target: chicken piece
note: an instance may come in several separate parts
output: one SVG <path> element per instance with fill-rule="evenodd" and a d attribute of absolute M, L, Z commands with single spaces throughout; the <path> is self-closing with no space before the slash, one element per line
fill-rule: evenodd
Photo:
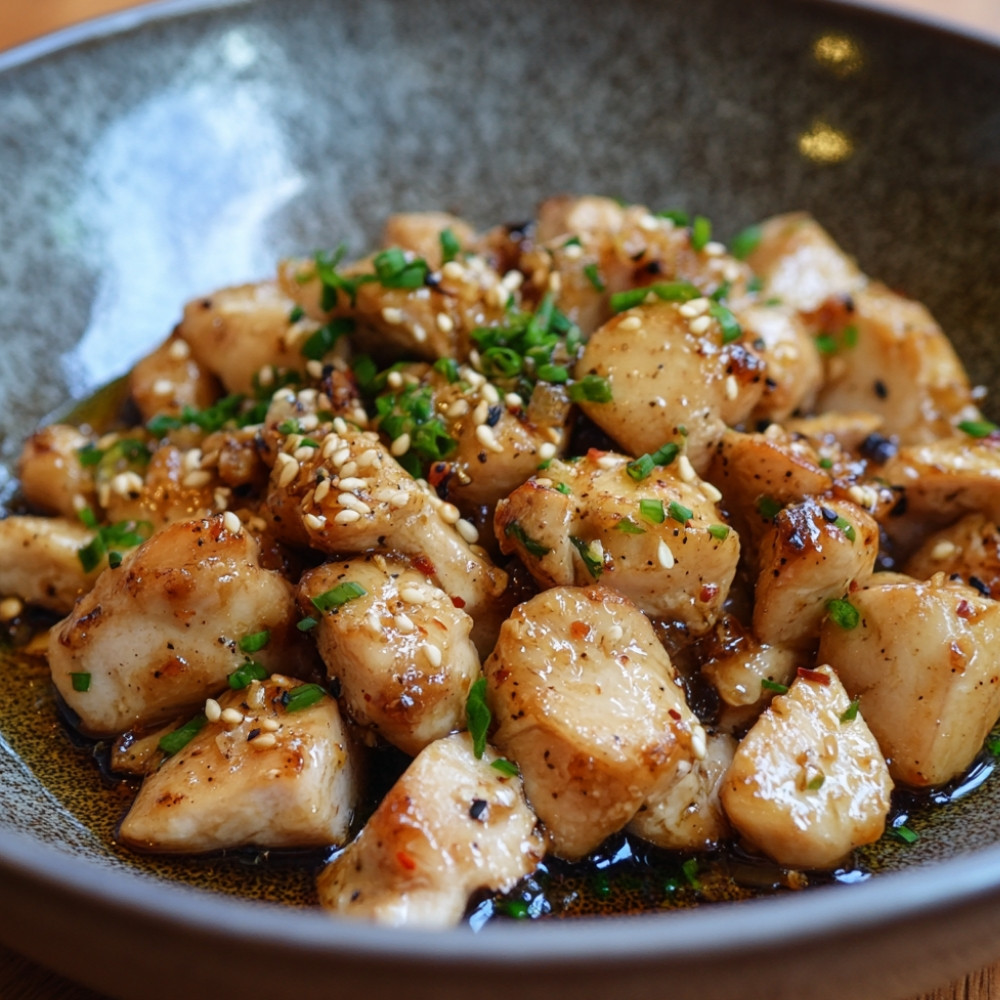
<path fill-rule="evenodd" d="M 317 880 L 321 905 L 335 913 L 393 926 L 446 927 L 458 923 L 472 894 L 479 890 L 506 891 L 535 869 L 545 852 L 545 842 L 522 790 L 520 779 L 492 766 L 498 759 L 489 746 L 478 760 L 468 733 L 458 733 L 430 744 L 414 760 L 382 800 L 357 838 L 321 872 Z"/>
<path fill-rule="evenodd" d="M 358 776 L 349 739 L 335 700 L 316 685 L 304 685 L 292 678 L 274 674 L 267 681 L 252 680 L 246 688 L 230 691 L 206 704 L 207 720 L 189 742 L 148 775 L 118 831 L 119 841 L 139 851 L 201 853 L 249 845 L 270 848 L 340 845 L 345 841 L 359 796 Z"/>
<path fill-rule="evenodd" d="M 78 597 L 90 589 L 98 575 L 98 569 L 86 571 L 80 559 L 80 551 L 94 540 L 95 532 L 78 521 L 60 517 L 14 516 L 0 519 L 0 595 L 15 595 L 26 603 L 64 614 L 70 611 Z"/>
<path fill-rule="evenodd" d="M 740 539 L 724 522 L 715 501 L 719 492 L 698 478 L 683 456 L 665 467 L 660 466 L 638 481 L 629 474 L 630 459 L 626 456 L 592 450 L 576 462 L 553 460 L 542 476 L 527 481 L 498 506 L 494 527 L 504 553 L 516 552 L 541 586 L 585 585 L 598 579 L 627 596 L 648 614 L 681 622 L 696 634 L 706 631 L 720 614 L 735 574 L 740 552 Z"/>
<path fill-rule="evenodd" d="M 179 415 L 186 406 L 200 411 L 212 405 L 221 396 L 220 387 L 215 377 L 192 357 L 190 345 L 175 332 L 168 340 L 138 361 L 129 374 L 130 394 L 140 413 L 143 424 L 160 414 Z"/>
<path fill-rule="evenodd" d="M 910 558 L 904 568 L 904 573 L 925 581 L 941 571 L 952 579 L 957 576 L 984 595 L 1000 601 L 1000 527 L 995 520 L 989 519 L 980 514 L 970 514 L 948 527 L 929 536 L 923 544 Z"/>
<path fill-rule="evenodd" d="M 710 734 L 704 758 L 695 760 L 691 766 L 682 761 L 675 775 L 670 775 L 662 791 L 654 787 L 627 827 L 629 832 L 664 849 L 686 851 L 704 851 L 714 849 L 731 834 L 730 826 L 719 799 L 719 790 L 723 779 L 730 767 L 737 744 L 732 736 L 725 734 Z"/>
<path fill-rule="evenodd" d="M 186 305 L 183 318 L 175 333 L 189 345 L 191 357 L 205 370 L 218 377 L 227 392 L 250 395 L 254 392 L 254 378 L 262 369 L 269 368 L 305 373 L 308 359 L 302 353 L 302 345 L 321 325 L 309 318 L 293 319 L 296 302 L 272 281 L 221 289 L 210 296 L 191 301 Z"/>
<path fill-rule="evenodd" d="M 939 785 L 962 773 L 971 763 L 1000 713 L 1000 603 L 984 598 L 976 589 L 946 579 L 942 573 L 925 582 L 892 580 L 883 584 L 878 576 L 869 586 L 852 594 L 849 599 L 857 617 L 832 616 L 822 627 L 819 657 L 834 666 L 852 697 L 861 699 L 867 720 L 889 763 L 893 779 L 916 788 Z"/>
<path fill-rule="evenodd" d="M 806 213 L 797 212 L 774 217 L 761 224 L 761 239 L 747 257 L 747 262 L 755 273 L 763 279 L 762 299 L 778 299 L 787 307 L 807 314 L 819 309 L 828 299 L 854 295 L 865 286 L 867 279 L 853 260 L 844 253 L 820 225 Z"/>
<path fill-rule="evenodd" d="M 636 307 L 614 317 L 592 335 L 576 368 L 576 379 L 597 375 L 609 381 L 611 402 L 581 402 L 583 411 L 630 454 L 652 453 L 669 441 L 680 441 L 684 427 L 686 453 L 695 470 L 703 474 L 727 425 L 738 424 L 752 412 L 764 390 L 764 364 L 739 341 L 725 343 L 719 323 L 709 312 L 694 313 L 694 309 L 710 309 L 707 298 L 679 305 L 670 301 Z"/>
<path fill-rule="evenodd" d="M 257 541 L 230 514 L 171 525 L 126 555 L 118 568 L 105 570 L 89 593 L 76 604 L 71 614 L 51 630 L 48 655 L 54 684 L 67 705 L 80 717 L 79 729 L 92 736 L 112 736 L 139 725 L 154 725 L 193 707 L 226 684 L 227 677 L 247 660 L 238 643 L 246 636 L 269 632 L 269 642 L 253 656 L 267 668 L 302 674 L 313 667 L 306 643 L 294 625 L 297 619 L 292 586 L 277 573 L 259 568 Z"/>
<path fill-rule="evenodd" d="M 952 432 L 960 421 L 980 419 L 965 371 L 949 341 L 925 307 L 874 282 L 852 295 L 848 301 L 835 303 L 819 312 L 820 342 L 825 345 L 825 381 L 815 401 L 818 411 L 870 411 L 882 417 L 882 434 L 897 436 L 903 444 L 927 443 Z"/>
<path fill-rule="evenodd" d="M 480 658 L 470 637 L 473 621 L 467 613 L 454 605 L 450 597 L 407 561 L 376 555 L 337 563 L 328 563 L 306 573 L 299 584 L 298 599 L 303 613 L 320 619 L 314 634 L 329 677 L 338 684 L 343 705 L 356 723 L 375 731 L 399 749 L 413 756 L 433 741 L 465 726 L 465 707 L 470 688 L 480 673 Z"/>
<path fill-rule="evenodd" d="M 896 451 L 896 442 L 882 434 L 883 417 L 867 411 L 852 412 L 829 412 L 810 416 L 785 419 L 782 423 L 784 430 L 794 439 L 801 436 L 808 439 L 818 454 L 831 460 L 834 468 L 843 460 L 842 451 L 856 452 L 861 451 L 867 459 L 870 451 L 875 453 L 876 464 L 881 464 Z M 881 441 L 880 448 L 873 447 Z"/>
<path fill-rule="evenodd" d="M 879 526 L 865 511 L 849 501 L 831 499 L 820 501 L 808 499 L 800 503 L 787 506 L 777 513 L 765 535 L 758 554 L 759 571 L 756 584 L 753 617 L 753 632 L 763 643 L 797 647 L 808 646 L 816 641 L 828 602 L 866 583 L 873 573 L 879 546 Z"/>
<path fill-rule="evenodd" d="M 26 440 L 19 460 L 18 474 L 23 495 L 28 504 L 46 513 L 56 514 L 75 520 L 80 510 L 96 506 L 96 489 L 92 466 L 83 466 L 80 453 L 92 446 L 91 439 L 76 428 L 65 424 L 56 423 L 38 430 Z"/>
<path fill-rule="evenodd" d="M 730 614 L 720 619 L 709 633 L 698 641 L 694 649 L 702 674 L 712 684 L 720 700 L 720 708 L 716 722 L 719 728 L 729 732 L 742 733 L 770 701 L 775 690 L 789 685 L 802 658 L 798 651 L 789 647 L 763 644 L 754 634 Z"/>
<path fill-rule="evenodd" d="M 1000 434 L 978 439 L 963 435 L 927 444 L 902 448 L 881 467 L 880 475 L 897 493 L 897 502 L 879 519 L 885 531 L 901 551 L 906 552 L 923 543 L 929 532 L 940 528 L 969 513 L 981 513 L 993 521 L 1000 521 Z"/>
<path fill-rule="evenodd" d="M 489 706 L 497 724 L 492 743 L 520 766 L 528 799 L 548 830 L 555 854 L 578 860 L 631 820 L 649 794 L 665 795 L 685 764 L 690 767 L 705 754 L 705 732 L 687 705 L 668 656 L 646 618 L 629 600 L 612 590 L 595 586 L 587 588 L 557 587 L 544 592 L 517 607 L 502 627 L 496 647 L 484 665 Z"/>
<path fill-rule="evenodd" d="M 444 232 L 449 230 L 458 248 L 463 251 L 475 250 L 476 233 L 466 221 L 454 215 L 438 211 L 395 213 L 388 218 L 383 229 L 381 244 L 387 247 L 398 247 L 425 260 L 432 270 L 439 270 L 444 262 L 442 241 Z"/>
<path fill-rule="evenodd" d="M 481 613 L 488 619 L 490 607 L 506 588 L 506 574 L 492 564 L 485 552 L 474 545 L 475 528 L 459 518 L 456 508 L 443 503 L 430 489 L 407 474 L 374 433 L 353 429 L 341 421 L 339 430 L 316 430 L 317 447 L 302 447 L 294 433 L 277 456 L 271 475 L 268 504 L 276 533 L 285 541 L 337 556 L 387 548 L 420 561 L 427 574 L 478 622 Z M 477 633 L 476 643 L 490 641 Z"/>
<path fill-rule="evenodd" d="M 814 869 L 835 868 L 853 848 L 877 841 L 884 831 L 893 785 L 877 742 L 832 669 L 825 665 L 814 671 L 802 671 L 787 693 L 776 697 L 739 745 L 719 795 L 730 821 L 750 845 L 788 867 Z"/>

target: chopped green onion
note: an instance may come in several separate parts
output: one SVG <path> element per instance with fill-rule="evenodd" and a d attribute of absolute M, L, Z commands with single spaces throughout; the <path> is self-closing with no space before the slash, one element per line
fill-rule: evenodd
<path fill-rule="evenodd" d="M 651 294 L 662 300 L 670 302 L 685 302 L 700 297 L 701 293 L 692 283 L 684 281 L 655 283 L 651 285 L 612 294 L 610 298 L 610 305 L 612 312 L 616 314 L 644 303 Z"/>
<path fill-rule="evenodd" d="M 860 699 L 856 698 L 850 702 L 848 707 L 840 716 L 841 723 L 847 723 L 855 720 L 858 713 L 860 703 Z"/>
<path fill-rule="evenodd" d="M 605 292 L 606 286 L 602 279 L 597 265 L 593 263 L 584 266 L 583 273 L 593 287 L 598 292 Z"/>
<path fill-rule="evenodd" d="M 134 548 L 147 539 L 152 533 L 152 523 L 147 521 L 134 521 L 128 520 L 98 528 L 96 537 L 78 550 L 77 554 L 82 567 L 88 573 L 95 569 L 109 552 L 116 554 L 115 565 L 111 568 L 117 568 L 121 561 L 121 555 L 114 550 L 121 548 Z"/>
<path fill-rule="evenodd" d="M 485 677 L 479 677 L 471 687 L 466 702 L 466 721 L 468 730 L 473 741 L 474 754 L 477 759 L 481 759 L 485 751 L 488 731 L 492 720 L 491 714 L 485 699 L 487 683 Z"/>
<path fill-rule="evenodd" d="M 904 824 L 892 827 L 891 833 L 905 844 L 911 845 L 919 840 L 919 834 Z"/>
<path fill-rule="evenodd" d="M 254 633 L 248 634 L 240 639 L 238 643 L 239 649 L 245 653 L 254 653 L 264 648 L 268 645 L 270 638 L 270 631 L 266 629 Z"/>
<path fill-rule="evenodd" d="M 327 693 L 323 687 L 317 684 L 303 684 L 289 691 L 285 691 L 281 697 L 281 701 L 287 712 L 293 712 L 303 710 L 319 702 Z"/>
<path fill-rule="evenodd" d="M 292 419 L 286 419 L 279 423 L 277 427 L 278 432 L 284 435 L 295 434 L 301 433 L 301 426 L 298 420 Z"/>
<path fill-rule="evenodd" d="M 842 629 L 849 630 L 856 628 L 860 621 L 860 615 L 857 609 L 846 599 L 832 599 L 826 602 L 826 607 L 830 620 Z"/>
<path fill-rule="evenodd" d="M 95 444 L 91 443 L 77 449 L 78 460 L 83 467 L 90 467 L 98 465 L 105 454 L 104 450 L 100 448 Z"/>
<path fill-rule="evenodd" d="M 556 384 L 563 384 L 569 380 L 569 371 L 566 366 L 550 364 L 542 364 L 537 369 L 537 375 L 540 380 Z"/>
<path fill-rule="evenodd" d="M 606 403 L 612 401 L 612 392 L 610 382 L 606 377 L 594 374 L 588 374 L 568 387 L 568 397 L 573 402 L 585 402 Z"/>
<path fill-rule="evenodd" d="M 739 260 L 745 260 L 759 245 L 763 236 L 762 226 L 756 224 L 747 227 L 735 235 L 730 244 L 730 253 Z"/>
<path fill-rule="evenodd" d="M 304 341 L 300 350 L 301 355 L 310 360 L 321 360 L 331 350 L 342 336 L 352 333 L 355 329 L 356 325 L 354 320 L 348 317 L 338 317 L 317 330 Z"/>
<path fill-rule="evenodd" d="M 390 248 L 377 254 L 373 262 L 379 282 L 386 288 L 412 290 L 423 286 L 430 269 L 425 261 L 419 257 L 408 259 L 406 254 L 398 248 Z"/>
<path fill-rule="evenodd" d="M 319 624 L 319 620 L 316 618 L 311 616 L 307 616 L 297 622 L 296 626 L 299 631 L 306 632 L 314 628 Z"/>
<path fill-rule="evenodd" d="M 819 465 L 821 468 L 829 470 L 833 467 L 833 459 L 825 457 L 819 460 Z"/>
<path fill-rule="evenodd" d="M 199 714 L 177 729 L 162 736 L 158 742 L 158 748 L 168 755 L 175 754 L 189 743 L 205 725 L 207 720 L 203 714 Z"/>
<path fill-rule="evenodd" d="M 507 900 L 498 900 L 493 903 L 494 911 L 502 915 L 517 920 L 521 920 L 530 918 L 530 910 L 528 905 L 524 900 L 518 899 L 511 899 Z"/>
<path fill-rule="evenodd" d="M 374 275 L 367 274 L 349 278 L 339 274 L 336 269 L 346 253 L 346 247 L 342 244 L 331 254 L 318 250 L 314 255 L 315 273 L 322 285 L 321 300 L 321 307 L 325 312 L 333 309 L 338 303 L 339 292 L 346 295 L 352 308 L 356 305 L 357 292 L 361 285 L 377 280 Z M 308 274 L 303 280 L 308 280 Z"/>
<path fill-rule="evenodd" d="M 691 887 L 697 890 L 701 888 L 701 884 L 698 878 L 698 862 L 696 858 L 689 858 L 681 866 L 682 873 L 685 879 Z"/>
<path fill-rule="evenodd" d="M 832 334 L 826 333 L 820 333 L 815 338 L 815 346 L 822 354 L 832 354 L 836 352 L 838 348 L 838 343 Z"/>
<path fill-rule="evenodd" d="M 228 683 L 230 688 L 234 690 L 241 690 L 247 687 L 254 680 L 265 680 L 269 675 L 269 671 L 261 664 L 253 660 L 249 660 L 228 675 Z"/>
<path fill-rule="evenodd" d="M 663 523 L 666 516 L 662 500 L 656 499 L 642 499 L 639 504 L 640 514 L 644 519 L 652 523 Z"/>
<path fill-rule="evenodd" d="M 671 519 L 685 525 L 690 521 L 693 516 L 693 511 L 685 506 L 676 501 L 671 501 L 668 506 L 667 513 Z"/>
<path fill-rule="evenodd" d="M 820 789 L 825 782 L 825 775 L 821 774 L 818 774 L 807 783 L 807 789 L 811 791 L 816 791 Z"/>
<path fill-rule="evenodd" d="M 712 524 L 707 529 L 710 535 L 719 541 L 723 541 L 728 538 L 730 532 L 730 528 L 728 525 L 720 524 Z"/>
<path fill-rule="evenodd" d="M 844 346 L 851 348 L 855 347 L 858 343 L 859 333 L 857 325 L 851 324 L 844 328 L 841 334 Z"/>
<path fill-rule="evenodd" d="M 588 572 L 593 579 L 598 579 L 601 575 L 603 571 L 603 559 L 594 553 L 590 544 L 575 536 L 570 535 L 569 540 L 581 557 Z"/>
<path fill-rule="evenodd" d="M 957 425 L 959 430 L 974 438 L 980 439 L 987 437 L 996 432 L 1000 429 L 997 424 L 987 420 L 970 420 L 961 422 Z"/>
<path fill-rule="evenodd" d="M 515 520 L 506 526 L 505 533 L 508 537 L 512 537 L 521 544 L 530 555 L 537 557 L 542 557 L 548 554 L 552 550 L 532 538 L 527 534 L 519 523 Z"/>
<path fill-rule="evenodd" d="M 459 380 L 459 371 L 457 363 L 453 358 L 443 357 L 435 361 L 433 367 L 434 371 L 444 376 L 449 384 L 453 384 Z"/>
<path fill-rule="evenodd" d="M 490 763 L 492 767 L 506 777 L 517 777 L 520 773 L 518 766 L 514 763 L 504 758 L 497 758 Z"/>
<path fill-rule="evenodd" d="M 788 686 L 772 680 L 768 678 L 763 678 L 760 683 L 762 691 L 770 691 L 779 694 L 783 694 L 787 693 L 789 689 Z"/>
<path fill-rule="evenodd" d="M 570 487 L 565 483 L 560 482 L 554 484 L 554 489 L 562 494 L 567 495 L 572 495 L 572 491 Z"/>
<path fill-rule="evenodd" d="M 454 260 L 458 255 L 461 249 L 460 242 L 451 228 L 446 228 L 439 233 L 439 240 L 441 249 L 442 261 L 444 263 Z"/>
<path fill-rule="evenodd" d="M 627 473 L 634 481 L 642 481 L 650 475 L 655 467 L 670 465 L 680 452 L 680 448 L 675 442 L 668 442 L 655 452 L 641 456 L 626 466 Z"/>
<path fill-rule="evenodd" d="M 696 215 L 691 224 L 691 248 L 697 251 L 702 251 L 711 240 L 712 230 L 712 226 L 709 219 L 700 215 Z"/>
<path fill-rule="evenodd" d="M 616 523 L 615 528 L 627 534 L 645 534 L 647 530 L 643 528 L 635 522 L 630 517 L 624 517 Z"/>
<path fill-rule="evenodd" d="M 747 291 L 750 293 L 758 293 L 764 288 L 764 280 L 759 275 L 754 275 L 747 281 Z"/>
<path fill-rule="evenodd" d="M 742 336 L 742 328 L 733 313 L 726 307 L 718 302 L 711 302 L 708 308 L 708 313 L 718 322 L 722 332 L 722 342 L 725 344 L 733 342 Z"/>
<path fill-rule="evenodd" d="M 85 507 L 78 512 L 79 519 L 87 528 L 94 529 L 98 529 L 98 520 L 93 510 L 89 507 Z"/>
<path fill-rule="evenodd" d="M 1000 736 L 996 735 L 990 735 L 985 742 L 985 746 L 988 752 L 993 756 L 1000 757 Z"/>
<path fill-rule="evenodd" d="M 671 220 L 677 227 L 687 227 L 690 222 L 690 217 L 688 213 L 680 210 L 664 210 L 655 213 L 656 217 Z"/>
<path fill-rule="evenodd" d="M 856 532 L 853 526 L 847 519 L 842 516 L 838 516 L 834 522 L 835 527 L 839 528 L 852 544 L 856 539 Z"/>
<path fill-rule="evenodd" d="M 351 601 L 367 594 L 366 590 L 358 583 L 351 581 L 345 581 L 311 599 L 311 603 L 321 614 L 341 607 Z"/>
<path fill-rule="evenodd" d="M 773 498 L 765 495 L 758 498 L 756 502 L 756 510 L 762 517 L 772 520 L 778 515 L 783 508 L 782 504 Z"/>
<path fill-rule="evenodd" d="M 71 681 L 72 689 L 77 692 L 86 692 L 90 689 L 92 676 L 90 672 L 72 672 L 69 674 Z"/>

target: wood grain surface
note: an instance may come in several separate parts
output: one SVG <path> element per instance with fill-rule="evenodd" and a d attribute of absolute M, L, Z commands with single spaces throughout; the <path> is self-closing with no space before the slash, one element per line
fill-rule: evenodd
<path fill-rule="evenodd" d="M 0 0 L 0 51 L 57 29 L 92 17 L 137 5 L 136 0 L 47 0 L 30 4 L 25 0 Z M 0 946 L 0 1000 L 106 1000 L 103 996 L 69 981 Z M 876 5 L 886 8 L 896 7 L 916 11 L 942 21 L 974 26 L 1000 39 L 1000 0 L 872 0 Z M 995 1000 L 1000 997 L 1000 963 L 987 969 L 973 971 L 959 981 L 911 1000 Z"/>

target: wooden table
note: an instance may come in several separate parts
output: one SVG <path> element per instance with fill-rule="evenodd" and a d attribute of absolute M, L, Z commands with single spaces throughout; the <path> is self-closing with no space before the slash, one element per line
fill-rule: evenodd
<path fill-rule="evenodd" d="M 137 5 L 137 0 L 48 0 L 44 3 L 29 4 L 23 0 L 5 1 L 0 4 L 0 50 L 36 37 L 47 32 L 94 16 Z M 101 996 L 53 974 L 0 945 L 0 997 L 4 1000 L 105 1000 Z M 1000 0 L 872 0 L 885 8 L 894 6 L 921 12 L 943 21 L 951 21 L 984 29 L 1000 39 Z M 1000 963 L 989 968 L 973 972 L 959 982 L 912 999 L 917 1000 L 993 1000 L 1000 995 Z"/>

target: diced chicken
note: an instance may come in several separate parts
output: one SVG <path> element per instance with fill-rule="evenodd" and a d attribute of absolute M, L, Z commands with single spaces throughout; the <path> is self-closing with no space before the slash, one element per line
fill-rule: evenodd
<path fill-rule="evenodd" d="M 740 558 L 739 536 L 726 525 L 716 503 L 718 492 L 709 484 L 701 481 L 683 456 L 637 480 L 627 472 L 631 459 L 620 454 L 593 451 L 576 462 L 553 460 L 540 476 L 527 481 L 498 506 L 494 527 L 503 552 L 516 552 L 541 586 L 585 585 L 598 579 L 631 598 L 645 613 L 682 622 L 695 633 L 704 632 L 721 613 Z"/>
<path fill-rule="evenodd" d="M 456 607 L 448 595 L 407 562 L 378 555 L 322 565 L 304 574 L 299 587 L 299 602 L 304 614 L 318 618 L 315 637 L 329 677 L 338 682 L 344 706 L 355 722 L 372 729 L 406 753 L 414 755 L 435 740 L 465 726 L 465 705 L 471 686 L 480 673 L 480 658 L 470 637 L 473 623 L 468 613 Z"/>
<path fill-rule="evenodd" d="M 520 779 L 492 766 L 498 759 L 488 746 L 480 760 L 474 756 L 472 740 L 465 732 L 434 742 L 421 752 L 385 796 L 357 838 L 318 877 L 319 898 L 325 908 L 342 915 L 395 926 L 444 927 L 458 923 L 472 894 L 480 889 L 507 891 L 535 868 L 545 852 L 545 842 L 522 791 Z"/>
<path fill-rule="evenodd" d="M 301 349 L 305 340 L 318 329 L 318 324 L 306 318 L 293 320 L 293 310 L 296 303 L 271 281 L 222 289 L 209 296 L 191 301 L 185 308 L 183 318 L 175 333 L 189 345 L 191 357 L 205 370 L 218 377 L 228 393 L 253 394 L 255 377 L 262 369 L 271 368 L 305 373 L 307 360 Z"/>
<path fill-rule="evenodd" d="M 759 569 L 755 591 L 753 626 L 755 635 L 767 645 L 808 646 L 815 643 L 828 601 L 834 599 L 867 582 L 873 572 L 879 546 L 879 526 L 865 511 L 849 501 L 833 499 L 819 501 L 808 499 L 800 503 L 787 506 L 776 514 L 758 552 Z"/>
<path fill-rule="evenodd" d="M 664 849 L 684 851 L 704 851 L 716 848 L 731 835 L 730 826 L 719 799 L 719 790 L 723 779 L 730 767 L 737 744 L 734 738 L 726 734 L 713 734 L 708 736 L 705 756 L 689 765 L 685 762 L 679 763 L 676 775 L 670 775 L 662 791 L 656 788 L 650 793 L 627 827 L 630 832 Z"/>
<path fill-rule="evenodd" d="M 213 404 L 221 394 L 217 379 L 191 355 L 190 344 L 175 332 L 167 341 L 138 361 L 129 374 L 129 389 L 131 397 L 138 408 L 144 424 L 159 414 L 179 415 L 186 406 L 200 411 Z"/>
<path fill-rule="evenodd" d="M 834 666 L 852 697 L 860 698 L 868 721 L 897 781 L 916 787 L 937 786 L 962 773 L 970 765 L 1000 713 L 1000 604 L 984 597 L 974 589 L 939 575 L 926 582 L 892 580 L 882 584 L 877 576 L 869 586 L 849 596 L 858 618 L 857 625 L 832 617 L 822 628 L 819 657 Z"/>
<path fill-rule="evenodd" d="M 119 568 L 105 570 L 71 614 L 52 630 L 48 652 L 53 681 L 63 699 L 79 717 L 81 730 L 93 736 L 115 735 L 138 725 L 152 725 L 198 705 L 226 684 L 227 677 L 247 659 L 238 644 L 243 637 L 269 631 L 270 642 L 252 656 L 270 669 L 299 673 L 312 666 L 295 625 L 297 618 L 291 585 L 277 573 L 259 568 L 257 542 L 232 514 L 172 525 L 124 556 Z"/>
<path fill-rule="evenodd" d="M 690 766 L 705 753 L 705 732 L 687 706 L 669 658 L 648 621 L 630 601 L 612 590 L 596 586 L 588 588 L 555 587 L 518 606 L 502 627 L 497 646 L 484 665 L 490 707 L 498 726 L 492 738 L 495 746 L 520 766 L 528 799 L 548 830 L 555 853 L 570 860 L 582 857 L 630 821 L 650 793 L 664 794 L 684 761 Z"/>
<path fill-rule="evenodd" d="M 57 514 L 73 520 L 84 507 L 96 507 L 96 489 L 92 469 L 84 466 L 80 460 L 80 452 L 92 443 L 90 438 L 74 427 L 64 424 L 52 424 L 35 432 L 26 441 L 18 464 L 18 474 L 25 499 L 29 504 L 47 513 Z"/>
<path fill-rule="evenodd" d="M 424 259 L 432 270 L 439 270 L 443 263 L 442 235 L 449 230 L 461 252 L 475 249 L 476 233 L 466 221 L 452 214 L 436 211 L 395 213 L 388 218 L 383 229 L 381 243 L 387 247 L 398 247 Z"/>
<path fill-rule="evenodd" d="M 65 518 L 24 515 L 0 519 L 0 595 L 15 595 L 25 602 L 60 613 L 68 613 L 79 596 L 91 588 L 98 574 L 97 570 L 85 571 L 79 556 L 80 551 L 93 540 L 95 533 L 78 521 Z"/>
<path fill-rule="evenodd" d="M 726 343 L 718 321 L 710 312 L 707 298 L 683 304 L 664 302 L 629 309 L 608 321 L 591 337 L 576 368 L 577 380 L 594 374 L 607 379 L 611 390 L 611 402 L 581 402 L 582 410 L 629 453 L 636 455 L 654 452 L 667 442 L 685 440 L 686 452 L 696 471 L 703 472 L 726 428 L 747 418 L 763 395 L 765 366 L 739 339 Z"/>
<path fill-rule="evenodd" d="M 721 801 L 731 822 L 749 844 L 783 865 L 799 868 L 833 868 L 853 849 L 881 838 L 890 806 L 892 781 L 874 737 L 829 665 L 796 679 L 787 694 L 777 696 L 741 742 L 721 789 Z"/>
<path fill-rule="evenodd" d="M 996 521 L 979 514 L 970 514 L 949 527 L 930 535 L 904 566 L 904 571 L 911 576 L 921 579 L 929 579 L 941 571 L 951 578 L 957 576 L 986 596 L 1000 601 L 1000 527 Z"/>
<path fill-rule="evenodd" d="M 276 674 L 266 681 L 252 680 L 246 689 L 231 690 L 205 707 L 218 718 L 205 721 L 194 737 L 147 776 L 118 832 L 120 842 L 142 851 L 199 853 L 249 845 L 272 848 L 341 845 L 346 838 L 359 795 L 358 776 L 349 739 L 335 700 L 318 687 Z"/>

